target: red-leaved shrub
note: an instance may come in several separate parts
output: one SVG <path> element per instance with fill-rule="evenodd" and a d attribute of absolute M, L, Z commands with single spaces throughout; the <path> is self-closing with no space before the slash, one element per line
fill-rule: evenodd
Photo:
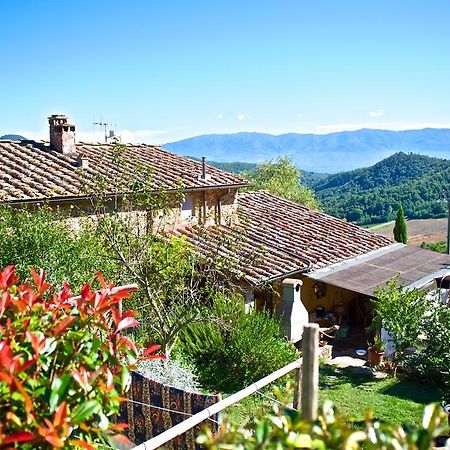
<path fill-rule="evenodd" d="M 137 359 L 138 352 L 133 342 L 121 332 L 138 324 L 133 311 L 122 312 L 122 300 L 130 297 L 134 287 L 115 288 L 105 283 L 101 274 L 96 274 L 103 288 L 98 291 L 91 290 L 89 285 L 84 285 L 79 296 L 73 297 L 68 284 L 59 292 L 45 281 L 45 272 L 38 274 L 31 270 L 35 284 L 20 284 L 12 266 L 7 266 L 0 274 L 0 448 L 12 448 L 16 446 L 23 448 L 94 448 L 99 443 L 107 444 L 109 434 L 122 430 L 123 425 L 112 423 L 111 416 L 118 412 L 121 399 L 120 394 L 127 389 L 130 380 L 129 371 Z M 144 354 L 144 358 L 157 358 L 162 356 L 153 354 L 160 348 L 152 346 Z"/>

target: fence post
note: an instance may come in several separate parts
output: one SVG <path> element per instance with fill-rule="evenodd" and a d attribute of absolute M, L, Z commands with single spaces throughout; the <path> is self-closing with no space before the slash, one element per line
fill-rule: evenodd
<path fill-rule="evenodd" d="M 295 375 L 294 393 L 293 406 L 294 409 L 298 410 L 300 406 L 301 390 L 301 383 L 302 369 L 303 368 L 299 367 L 295 370 L 294 376 Z"/>
<path fill-rule="evenodd" d="M 313 421 L 317 419 L 318 403 L 319 366 L 319 325 L 314 323 L 310 323 L 304 326 L 302 341 L 303 370 L 301 384 L 301 407 L 302 419 L 305 421 Z"/>

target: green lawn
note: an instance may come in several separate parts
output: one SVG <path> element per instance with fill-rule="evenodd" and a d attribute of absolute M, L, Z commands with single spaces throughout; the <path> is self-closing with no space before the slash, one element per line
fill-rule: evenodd
<path fill-rule="evenodd" d="M 335 405 L 336 409 L 357 423 L 364 420 L 366 410 L 372 410 L 375 418 L 381 421 L 386 421 L 399 424 L 404 422 L 417 425 L 421 422 L 424 406 L 429 403 L 439 402 L 440 398 L 436 388 L 404 377 L 376 379 L 371 372 L 365 371 L 355 372 L 354 368 L 342 369 L 327 365 L 320 368 L 320 387 L 319 400 L 321 405 L 327 399 L 332 400 Z M 272 412 L 272 401 L 258 394 L 254 394 L 234 406 L 227 408 L 223 413 L 225 418 L 229 421 L 244 427 L 256 417 Z M 261 392 L 274 398 L 273 390 L 275 386 L 271 385 Z M 283 390 L 284 384 L 280 383 L 279 388 Z M 291 395 L 286 402 L 292 402 Z M 294 381 L 291 376 L 290 381 Z"/>
<path fill-rule="evenodd" d="M 320 400 L 322 404 L 325 399 L 331 399 L 338 410 L 348 417 L 352 417 L 356 422 L 362 421 L 366 410 L 372 410 L 375 418 L 381 421 L 386 421 L 394 423 L 420 424 L 424 407 L 427 403 L 439 402 L 440 398 L 436 387 L 418 382 L 404 377 L 377 379 L 369 372 L 355 372 L 354 368 L 344 369 L 339 369 L 334 366 L 325 366 L 321 368 L 320 381 Z"/>

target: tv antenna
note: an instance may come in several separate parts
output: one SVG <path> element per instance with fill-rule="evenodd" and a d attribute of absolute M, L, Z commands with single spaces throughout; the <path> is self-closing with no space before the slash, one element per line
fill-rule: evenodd
<path fill-rule="evenodd" d="M 101 120 L 98 122 L 94 122 L 93 125 L 97 125 L 101 127 L 104 127 L 104 135 L 105 143 L 107 143 L 107 127 L 109 124 Z"/>

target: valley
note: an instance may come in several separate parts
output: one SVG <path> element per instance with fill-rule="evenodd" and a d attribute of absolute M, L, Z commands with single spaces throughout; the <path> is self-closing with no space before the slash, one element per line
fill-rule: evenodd
<path fill-rule="evenodd" d="M 439 218 L 437 219 L 419 219 L 407 220 L 408 242 L 409 245 L 419 247 L 423 242 L 428 243 L 434 243 L 445 242 L 447 234 L 447 218 Z M 393 238 L 393 233 L 394 221 L 391 222 L 380 224 L 370 227 L 371 230 L 377 233 Z"/>

